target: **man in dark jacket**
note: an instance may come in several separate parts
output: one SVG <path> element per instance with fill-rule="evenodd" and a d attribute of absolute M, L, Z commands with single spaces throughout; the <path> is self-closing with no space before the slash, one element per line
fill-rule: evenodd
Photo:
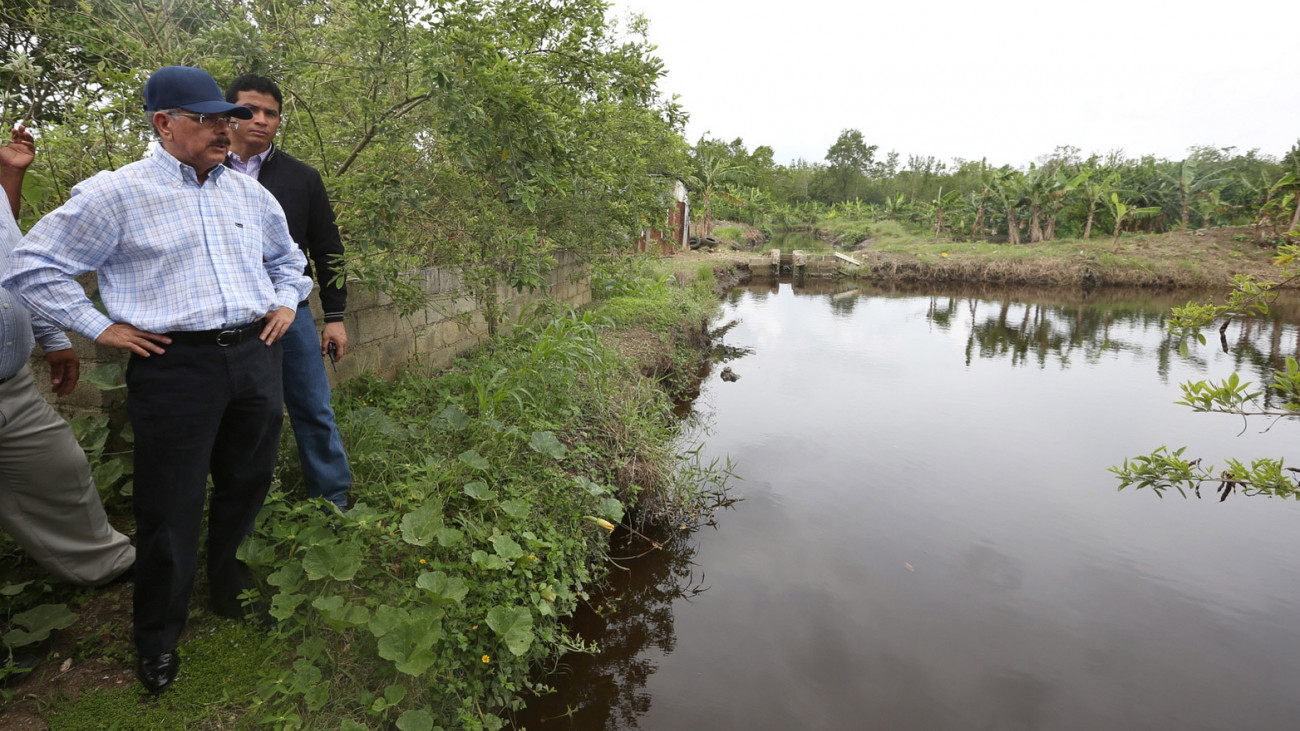
<path fill-rule="evenodd" d="M 279 87 L 268 78 L 249 74 L 237 78 L 226 88 L 226 101 L 248 108 L 254 116 L 232 132 L 227 166 L 257 179 L 282 204 L 292 237 L 308 257 L 307 275 L 316 274 L 325 324 L 318 339 L 308 302 L 301 302 L 292 329 L 284 337 L 283 373 L 284 397 L 297 443 L 308 496 L 325 498 L 342 509 L 347 509 L 352 476 L 330 402 L 331 398 L 323 357 L 339 360 L 346 354 L 348 341 L 343 321 L 347 293 L 339 272 L 343 249 L 331 205 L 319 171 L 280 150 L 272 143 L 282 121 L 283 98 Z"/>

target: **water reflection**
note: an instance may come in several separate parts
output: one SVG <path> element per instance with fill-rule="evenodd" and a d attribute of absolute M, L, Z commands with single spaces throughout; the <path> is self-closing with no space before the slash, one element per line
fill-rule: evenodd
<path fill-rule="evenodd" d="M 1182 379 L 1219 378 L 1240 369 L 1255 381 L 1297 349 L 1295 313 L 1278 310 L 1276 320 L 1230 327 L 1227 353 L 1211 346 L 1184 360 L 1165 340 L 1162 321 L 1169 307 L 1204 295 L 973 290 L 928 291 L 806 281 L 731 292 L 719 322 L 724 358 L 744 379 L 726 384 L 710 372 L 694 408 L 711 416 L 705 457 L 735 457 L 743 503 L 692 541 L 683 554 L 616 574 L 618 613 L 584 618 L 580 634 L 604 647 L 600 656 L 573 658 L 557 698 L 548 698 L 528 728 L 621 729 L 1047 729 L 1290 728 L 1300 713 L 1291 685 L 1300 672 L 1300 567 L 1294 539 L 1300 504 L 1273 500 L 1185 501 L 1117 491 L 1107 467 L 1166 442 L 1207 457 L 1284 454 L 1300 440 L 1300 425 L 1287 422 L 1237 438 L 1240 420 L 1174 406 Z M 699 584 L 691 562 L 707 571 L 709 591 L 684 602 Z"/>
<path fill-rule="evenodd" d="M 647 550 L 646 539 L 625 533 L 617 537 L 611 553 L 615 567 L 597 605 L 583 604 L 571 622 L 571 633 L 588 641 L 598 639 L 599 653 L 567 655 L 564 666 L 544 680 L 556 691 L 529 702 L 528 708 L 513 719 L 517 728 L 544 729 L 641 729 L 639 720 L 650 710 L 653 698 L 644 691 L 648 680 L 656 669 L 656 658 L 673 651 L 677 642 L 673 624 L 675 605 L 698 596 L 707 589 L 693 561 L 695 546 L 685 537 L 659 533 L 649 537 L 666 545 L 666 550 Z"/>

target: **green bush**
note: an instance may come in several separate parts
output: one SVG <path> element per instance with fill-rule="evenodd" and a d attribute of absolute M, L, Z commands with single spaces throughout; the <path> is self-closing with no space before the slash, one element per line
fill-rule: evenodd
<path fill-rule="evenodd" d="M 739 226 L 724 226 L 713 229 L 713 234 L 716 238 L 739 245 L 745 244 L 745 229 Z"/>

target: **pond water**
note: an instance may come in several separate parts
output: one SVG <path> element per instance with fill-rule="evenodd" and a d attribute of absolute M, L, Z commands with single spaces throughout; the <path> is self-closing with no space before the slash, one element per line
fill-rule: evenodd
<path fill-rule="evenodd" d="M 721 382 L 715 364 L 693 409 L 705 428 L 704 455 L 732 457 L 739 477 L 731 492 L 742 500 L 675 550 L 619 563 L 610 608 L 578 617 L 575 630 L 603 647 L 597 656 L 572 656 L 552 681 L 560 692 L 537 701 L 516 722 L 531 729 L 1281 729 L 1300 724 L 1300 620 L 1300 503 L 1236 495 L 1220 503 L 1210 487 L 1202 501 L 1117 488 L 1106 468 L 1162 445 L 1181 446 L 1220 466 L 1225 456 L 1284 456 L 1295 451 L 1300 424 L 1253 422 L 1176 407 L 1180 380 L 1242 374 L 1253 382 L 1300 347 L 1294 312 L 1272 322 L 1228 330 L 1228 352 L 1205 346 L 1183 359 L 1163 338 L 1163 315 L 1182 298 L 995 291 L 935 294 L 806 288 L 783 283 L 733 290 L 717 322 L 739 381 Z"/>

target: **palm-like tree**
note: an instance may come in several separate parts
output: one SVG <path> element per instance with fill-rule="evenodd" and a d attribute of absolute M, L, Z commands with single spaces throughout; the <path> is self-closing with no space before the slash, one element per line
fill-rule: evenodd
<path fill-rule="evenodd" d="M 688 177 L 687 183 L 700 193 L 703 212 L 700 235 L 702 237 L 711 235 L 713 222 L 712 205 L 712 197 L 720 195 L 732 199 L 736 198 L 731 192 L 731 185 L 745 181 L 748 177 L 748 168 L 710 151 L 699 151 L 695 159 L 695 169 Z"/>
<path fill-rule="evenodd" d="M 998 174 L 991 187 L 992 193 L 1005 213 L 1008 232 L 1008 243 L 1013 245 L 1020 244 L 1019 223 L 1017 219 L 1017 210 L 1023 197 L 1024 175 L 1017 170 L 1007 168 Z"/>
<path fill-rule="evenodd" d="M 1190 157 L 1177 165 L 1176 169 L 1164 172 L 1165 177 L 1174 184 L 1180 212 L 1181 228 L 1186 231 L 1189 226 L 1190 211 L 1196 202 L 1208 196 L 1211 192 L 1221 189 L 1224 181 L 1222 175 L 1216 170 L 1204 168 L 1196 157 Z"/>

